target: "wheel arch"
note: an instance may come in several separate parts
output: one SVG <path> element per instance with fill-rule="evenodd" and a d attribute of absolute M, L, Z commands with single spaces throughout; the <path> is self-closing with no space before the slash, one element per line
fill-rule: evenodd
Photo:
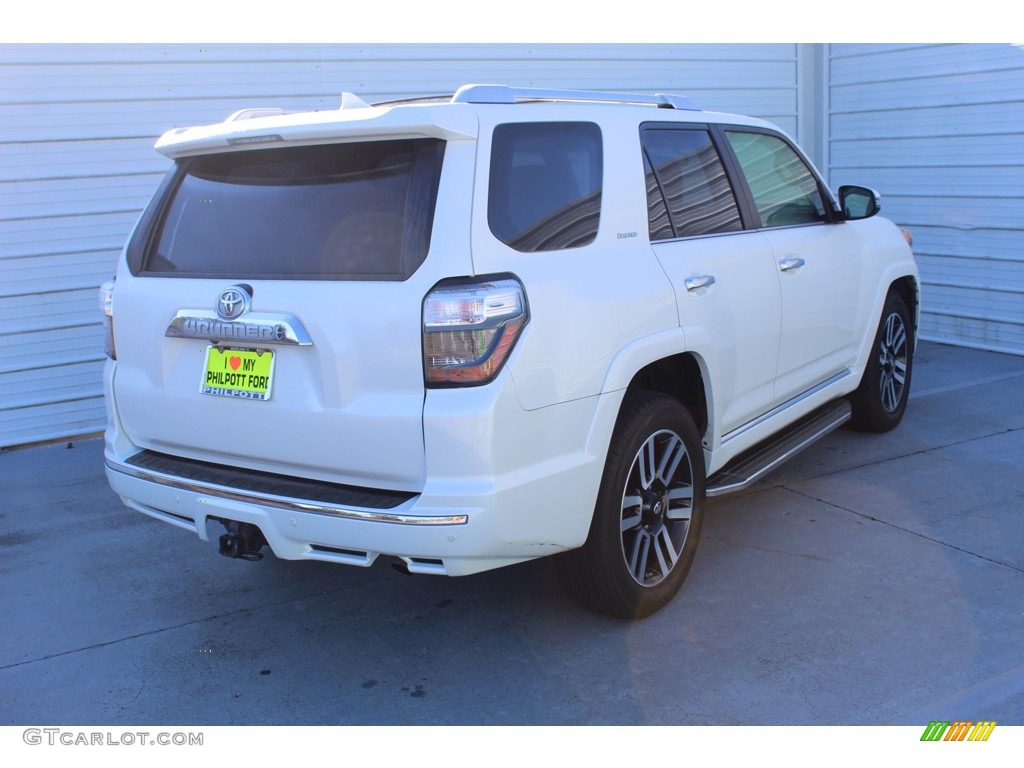
<path fill-rule="evenodd" d="M 644 390 L 663 393 L 679 400 L 689 410 L 703 441 L 714 427 L 714 399 L 711 387 L 708 362 L 698 353 L 687 350 L 683 329 L 675 327 L 635 341 L 619 351 L 613 359 L 606 374 L 598 406 L 587 442 L 587 453 L 599 459 L 602 465 L 606 462 L 608 448 L 620 414 L 633 393 Z M 709 445 L 705 445 L 705 462 L 707 462 Z"/>
<path fill-rule="evenodd" d="M 858 379 L 866 367 L 871 347 L 881 319 L 883 310 L 888 296 L 893 293 L 899 296 L 907 306 L 913 326 L 912 351 L 916 349 L 919 332 L 920 304 L 920 291 L 918 274 L 902 271 L 898 272 L 889 272 L 883 276 L 873 297 L 869 318 L 857 353 L 855 369 L 858 373 Z"/>
<path fill-rule="evenodd" d="M 915 276 L 907 275 L 894 280 L 890 285 L 887 292 L 894 292 L 902 298 L 910 314 L 913 324 L 913 337 L 914 349 L 916 349 L 920 323 L 920 290 L 919 283 Z"/>
<path fill-rule="evenodd" d="M 658 392 L 672 397 L 681 402 L 691 414 L 699 435 L 704 436 L 709 425 L 709 403 L 703 367 L 695 354 L 688 352 L 676 354 L 653 361 L 646 365 L 635 373 L 627 388 L 626 397 L 638 390 Z"/>
<path fill-rule="evenodd" d="M 916 316 L 917 300 L 912 284 L 901 280 L 892 282 L 886 292 L 882 311 L 871 344 L 871 350 L 856 390 L 848 397 L 852 407 L 850 425 L 859 430 L 873 432 L 885 432 L 897 427 L 903 417 L 913 376 L 913 360 L 917 334 L 916 330 L 917 322 Z"/>

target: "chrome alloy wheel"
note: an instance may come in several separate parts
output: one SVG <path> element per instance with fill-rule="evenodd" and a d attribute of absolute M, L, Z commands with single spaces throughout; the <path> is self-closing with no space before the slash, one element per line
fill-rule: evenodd
<path fill-rule="evenodd" d="M 882 405 L 886 412 L 894 412 L 902 400 L 906 377 L 908 353 L 908 344 L 907 333 L 902 318 L 897 312 L 892 312 L 885 322 L 883 337 L 879 345 L 880 385 Z"/>
<path fill-rule="evenodd" d="M 628 570 L 634 581 L 644 587 L 652 587 L 662 582 L 679 561 L 689 532 L 693 501 L 693 478 L 691 458 L 682 439 L 674 431 L 662 430 L 649 436 L 635 456 L 623 491 L 620 524 L 622 553 Z"/>

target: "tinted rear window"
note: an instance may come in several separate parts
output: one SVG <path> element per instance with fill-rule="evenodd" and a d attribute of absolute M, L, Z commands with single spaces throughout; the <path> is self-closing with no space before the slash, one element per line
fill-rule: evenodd
<path fill-rule="evenodd" d="M 653 129 L 644 131 L 642 136 L 647 176 L 649 231 L 652 240 L 736 231 L 742 228 L 739 208 L 721 161 L 708 132 L 700 129 Z"/>
<path fill-rule="evenodd" d="M 179 170 L 180 178 L 156 228 L 144 266 L 146 272 L 178 276 L 325 279 L 404 280 L 425 260 L 429 242 L 444 144 L 434 138 L 340 144 L 227 153 L 188 159 Z"/>
<path fill-rule="evenodd" d="M 493 136 L 489 185 L 488 220 L 491 231 L 501 241 L 517 250 L 525 252 L 546 251 L 578 247 L 588 244 L 596 238 L 600 215 L 602 176 L 602 146 L 600 130 L 596 124 L 568 122 L 507 124 L 496 126 Z"/>

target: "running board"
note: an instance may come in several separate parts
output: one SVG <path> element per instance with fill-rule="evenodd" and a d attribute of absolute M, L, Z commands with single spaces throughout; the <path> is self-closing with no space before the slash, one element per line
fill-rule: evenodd
<path fill-rule="evenodd" d="M 851 417 L 851 405 L 846 399 L 839 399 L 818 409 L 767 441 L 743 453 L 707 480 L 705 495 L 710 498 L 727 495 L 747 488 L 790 458 L 846 422 Z"/>

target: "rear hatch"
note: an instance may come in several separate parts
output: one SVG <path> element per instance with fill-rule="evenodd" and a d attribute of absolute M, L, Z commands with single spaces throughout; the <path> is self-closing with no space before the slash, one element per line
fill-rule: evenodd
<path fill-rule="evenodd" d="M 328 144 L 278 145 L 179 157 L 171 178 L 140 222 L 117 280 L 114 297 L 117 362 L 113 392 L 125 431 L 134 444 L 153 451 L 205 461 L 355 485 L 413 491 L 420 489 L 424 474 L 422 415 L 424 392 L 421 313 L 422 299 L 441 276 L 421 267 L 429 252 L 446 140 L 421 134 L 410 136 L 359 138 Z"/>

